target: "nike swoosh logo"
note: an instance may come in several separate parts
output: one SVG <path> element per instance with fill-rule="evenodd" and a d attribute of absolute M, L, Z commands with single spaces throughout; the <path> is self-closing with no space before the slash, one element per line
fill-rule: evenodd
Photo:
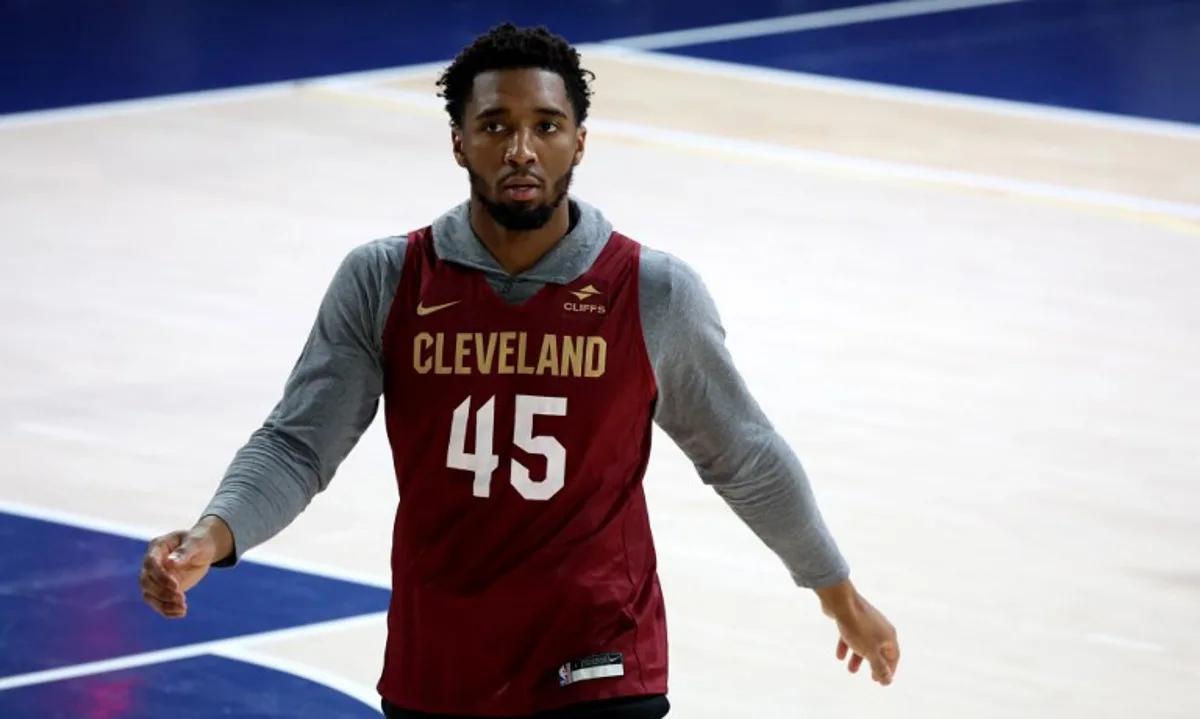
<path fill-rule="evenodd" d="M 417 316 L 425 316 L 460 303 L 461 300 L 433 306 L 425 306 L 419 302 L 417 309 Z"/>

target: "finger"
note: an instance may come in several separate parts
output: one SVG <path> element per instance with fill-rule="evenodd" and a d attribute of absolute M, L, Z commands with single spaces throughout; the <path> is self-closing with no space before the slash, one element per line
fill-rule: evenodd
<path fill-rule="evenodd" d="M 185 602 L 179 602 L 177 603 L 165 603 L 161 606 L 163 607 L 162 615 L 168 618 L 180 618 L 186 615 L 187 610 L 187 606 Z"/>
<path fill-rule="evenodd" d="M 190 559 L 191 547 L 186 542 L 170 552 L 163 561 L 164 565 L 169 568 L 173 568 L 178 567 L 184 564 Z"/>
<path fill-rule="evenodd" d="M 167 560 L 171 552 L 177 550 L 184 540 L 184 533 L 177 531 L 154 539 L 150 543 L 143 561 L 143 567 L 158 582 L 170 585 L 177 585 L 177 581 L 171 573 L 167 564 Z"/>
<path fill-rule="evenodd" d="M 889 645 L 884 645 L 878 652 L 872 655 L 869 659 L 872 671 L 872 678 L 877 682 L 885 686 L 891 683 L 894 673 L 895 664 L 891 659 L 894 655 L 893 648 Z"/>
<path fill-rule="evenodd" d="M 182 594 L 178 580 L 168 574 L 160 568 L 150 567 L 144 567 L 139 575 L 139 585 L 144 592 L 150 592 L 164 599 L 172 598 Z"/>
<path fill-rule="evenodd" d="M 163 616 L 171 618 L 176 617 L 183 617 L 186 613 L 186 604 L 182 602 L 167 602 L 160 600 L 152 595 L 143 592 L 142 598 L 150 607 Z"/>
<path fill-rule="evenodd" d="M 178 581 L 173 575 L 169 573 L 160 560 L 153 555 L 148 553 L 143 561 L 142 574 L 143 581 L 152 583 L 156 585 L 177 589 L 178 585 Z"/>
<path fill-rule="evenodd" d="M 885 643 L 881 649 L 880 653 L 883 659 L 888 662 L 893 669 L 898 665 L 900 657 L 900 649 L 894 641 Z"/>
<path fill-rule="evenodd" d="M 186 535 L 180 531 L 175 531 L 151 540 L 148 549 L 148 555 L 154 556 L 157 560 L 162 561 L 173 551 L 177 549 L 183 542 Z"/>
<path fill-rule="evenodd" d="M 844 639 L 839 639 L 836 650 L 836 654 L 838 661 L 843 660 L 846 658 L 849 649 L 847 644 Z"/>
<path fill-rule="evenodd" d="M 863 657 L 856 653 L 852 655 L 847 667 L 851 673 L 857 673 L 862 665 Z"/>
<path fill-rule="evenodd" d="M 144 582 L 140 585 L 143 596 L 149 596 L 159 601 L 166 603 L 181 603 L 184 599 L 183 593 L 175 590 L 172 588 L 151 582 Z"/>
<path fill-rule="evenodd" d="M 872 679 L 877 682 L 883 685 L 890 683 L 890 672 L 885 664 L 876 658 L 869 662 L 871 667 Z"/>
<path fill-rule="evenodd" d="M 879 651 L 879 658 L 881 681 L 884 685 L 890 684 L 894 677 L 899 661 L 899 647 L 895 644 L 890 642 L 884 644 Z"/>
<path fill-rule="evenodd" d="M 164 565 L 168 570 L 181 568 L 189 565 L 196 559 L 200 549 L 199 542 L 188 536 L 181 544 L 168 554 L 164 561 Z"/>
<path fill-rule="evenodd" d="M 164 604 L 155 597 L 143 591 L 142 596 L 143 601 L 153 609 L 160 614 L 164 614 Z"/>

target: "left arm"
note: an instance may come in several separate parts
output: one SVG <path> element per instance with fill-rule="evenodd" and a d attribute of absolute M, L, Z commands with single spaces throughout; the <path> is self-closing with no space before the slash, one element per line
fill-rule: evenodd
<path fill-rule="evenodd" d="M 819 510 L 811 485 L 797 456 L 768 420 L 741 377 L 724 342 L 725 334 L 715 305 L 699 276 L 690 267 L 671 255 L 643 248 L 640 287 L 643 325 L 659 389 L 655 421 L 692 461 L 703 482 L 712 487 L 740 518 L 784 563 L 797 585 L 816 590 L 833 587 L 847 579 L 850 572 Z"/>
<path fill-rule="evenodd" d="M 849 569 L 823 519 L 807 477 L 797 457 L 772 425 L 751 395 L 724 344 L 724 333 L 716 307 L 697 273 L 673 256 L 643 248 L 640 280 L 643 327 L 660 391 L 655 420 L 690 459 L 704 482 L 713 487 L 744 523 L 782 560 L 797 585 L 815 590 L 824 613 L 836 621 L 840 636 L 837 658 L 848 661 L 849 671 L 857 673 L 864 660 L 870 664 L 873 679 L 883 685 L 891 684 L 900 656 L 895 629 L 882 614 L 860 595 L 849 578 Z"/>

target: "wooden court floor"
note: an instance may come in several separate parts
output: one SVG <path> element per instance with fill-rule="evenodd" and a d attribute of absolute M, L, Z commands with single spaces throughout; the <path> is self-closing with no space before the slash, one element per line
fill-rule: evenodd
<path fill-rule="evenodd" d="M 1194 719 L 1200 712 L 1200 581 L 1200 131 L 906 92 L 596 48 L 585 57 L 598 76 L 595 118 L 575 192 L 604 209 L 625 233 L 684 258 L 704 276 L 722 311 L 731 346 L 753 390 L 802 458 L 861 589 L 895 621 L 905 653 L 897 683 L 886 690 L 846 673 L 833 656 L 836 635 L 810 595 L 791 587 L 781 566 L 698 479 L 676 448 L 660 435 L 648 483 L 671 625 L 676 716 Z M 5 340 L 0 350 L 0 496 L 3 502 L 141 528 L 149 535 L 189 524 L 207 500 L 231 455 L 273 406 L 337 261 L 355 244 L 418 227 L 463 197 L 467 181 L 453 162 L 429 67 L 0 122 L 0 310 Z M 396 489 L 378 423 L 311 509 L 260 553 L 342 576 L 385 578 Z M 314 634 L 244 643 L 243 655 L 300 667 L 370 696 L 380 666 L 383 620 Z"/>

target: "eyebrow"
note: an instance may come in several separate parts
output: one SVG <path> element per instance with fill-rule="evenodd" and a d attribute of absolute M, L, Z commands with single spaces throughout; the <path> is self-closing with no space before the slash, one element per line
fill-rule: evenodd
<path fill-rule="evenodd" d="M 508 110 L 502 107 L 493 107 L 480 112 L 474 117 L 477 120 L 491 119 L 509 114 Z M 549 107 L 537 107 L 534 111 L 538 114 L 566 119 L 568 117 L 566 113 L 560 109 Z"/>

